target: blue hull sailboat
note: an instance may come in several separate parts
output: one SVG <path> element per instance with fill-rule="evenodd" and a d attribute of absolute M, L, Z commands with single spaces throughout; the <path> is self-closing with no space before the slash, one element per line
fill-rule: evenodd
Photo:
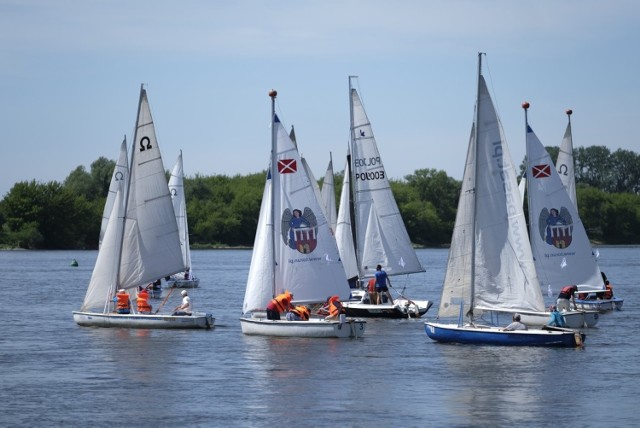
<path fill-rule="evenodd" d="M 481 61 L 483 55 L 479 53 L 478 88 L 474 123 L 469 144 L 461 191 L 438 314 L 438 318 L 455 318 L 450 323 L 426 321 L 425 332 L 434 341 L 455 343 L 512 346 L 552 346 L 573 347 L 582 345 L 584 337 L 581 333 L 566 329 L 537 329 L 506 331 L 497 326 L 483 325 L 483 314 L 496 310 L 544 312 L 544 303 L 533 260 L 515 171 L 499 120 L 482 74 Z"/>

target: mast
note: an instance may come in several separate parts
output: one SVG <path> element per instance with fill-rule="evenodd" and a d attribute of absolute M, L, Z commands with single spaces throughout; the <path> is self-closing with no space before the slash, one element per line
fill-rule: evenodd
<path fill-rule="evenodd" d="M 354 127 L 354 120 L 353 91 L 352 80 L 359 77 L 351 74 L 349 77 L 348 75 L 349 89 L 350 126 L 350 135 L 349 152 L 347 156 L 349 168 L 351 192 L 350 193 L 350 209 L 352 233 L 354 244 L 356 263 L 358 270 L 358 275 L 360 279 L 363 275 L 358 247 L 358 230 L 357 223 L 358 207 L 356 183 L 352 175 L 352 158 L 354 151 L 355 134 Z"/>
<path fill-rule="evenodd" d="M 480 96 L 480 92 L 482 73 L 482 55 L 485 53 L 479 52 L 478 55 L 478 68 L 477 91 L 477 96 L 474 123 L 475 121 L 474 132 L 474 142 L 475 146 L 474 151 L 474 158 L 473 162 L 474 166 L 474 186 L 473 191 L 474 193 L 472 222 L 471 227 L 471 235 L 472 239 L 471 246 L 471 271 L 470 304 L 468 314 L 472 319 L 473 315 L 475 298 L 475 270 L 476 248 L 476 223 L 477 201 L 477 189 L 478 171 L 477 164 L 479 133 L 479 118 Z"/>
<path fill-rule="evenodd" d="M 275 102 L 277 95 L 277 91 L 272 89 L 269 93 L 271 100 L 271 142 L 272 146 L 271 151 L 271 167 L 270 194 L 271 216 L 271 240 L 272 258 L 271 262 L 274 267 L 271 271 L 272 279 L 272 297 L 276 297 L 275 270 L 275 220 L 275 190 L 273 185 L 274 181 L 274 174 L 277 173 L 277 132 L 276 125 Z"/>

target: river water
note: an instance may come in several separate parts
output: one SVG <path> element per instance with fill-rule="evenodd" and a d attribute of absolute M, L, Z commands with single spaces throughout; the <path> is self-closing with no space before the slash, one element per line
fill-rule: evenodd
<path fill-rule="evenodd" d="M 408 296 L 436 301 L 423 320 L 369 320 L 365 337 L 356 340 L 253 337 L 241 334 L 239 319 L 251 255 L 251 250 L 221 250 L 193 251 L 193 267 L 202 284 L 190 293 L 196 309 L 212 312 L 216 318 L 216 329 L 205 331 L 98 329 L 78 327 L 70 314 L 81 306 L 97 253 L 93 251 L 0 251 L 3 293 L 0 338 L 0 426 L 106 426 L 222 426 L 261 427 L 273 425 L 372 427 L 479 426 L 638 426 L 640 348 L 635 334 L 640 328 L 638 279 L 640 275 L 640 247 L 601 247 L 600 266 L 606 272 L 618 296 L 625 298 L 624 311 L 602 315 L 598 328 L 588 330 L 584 349 L 536 349 L 437 344 L 425 335 L 423 321 L 435 317 L 448 252 L 437 248 L 417 251 L 427 273 L 392 279 L 396 290 L 406 286 Z M 165 305 L 168 309 L 180 303 L 176 292 Z M 80 267 L 70 267 L 71 259 L 76 259 Z"/>

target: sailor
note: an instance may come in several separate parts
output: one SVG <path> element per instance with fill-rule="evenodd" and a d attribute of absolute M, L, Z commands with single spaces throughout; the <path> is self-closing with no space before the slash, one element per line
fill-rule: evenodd
<path fill-rule="evenodd" d="M 280 320 L 280 313 L 288 311 L 291 309 L 291 302 L 293 299 L 293 294 L 288 291 L 286 291 L 278 295 L 273 299 L 270 302 L 267 306 L 266 311 L 267 315 L 267 319 L 272 320 Z"/>
<path fill-rule="evenodd" d="M 187 290 L 182 290 L 181 295 L 183 296 L 182 303 L 175 308 L 172 315 L 177 316 L 188 316 L 192 315 L 192 305 L 191 300 L 188 294 Z"/>
<path fill-rule="evenodd" d="M 137 303 L 137 309 L 139 313 L 144 314 L 150 314 L 152 311 L 152 307 L 149 301 L 149 295 L 146 289 L 142 289 L 137 295 L 136 301 Z"/>
<path fill-rule="evenodd" d="M 130 305 L 130 297 L 128 293 L 127 293 L 125 289 L 119 289 L 115 297 L 116 305 L 116 312 L 120 314 L 129 314 L 131 306 Z"/>

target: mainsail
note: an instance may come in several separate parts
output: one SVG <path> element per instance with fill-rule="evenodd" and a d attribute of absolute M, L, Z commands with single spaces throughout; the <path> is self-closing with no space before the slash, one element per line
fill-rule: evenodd
<path fill-rule="evenodd" d="M 389 183 L 371 126 L 357 91 L 351 85 L 350 80 L 351 126 L 351 142 L 350 147 L 352 180 L 355 216 L 356 246 L 360 277 L 372 276 L 378 264 L 382 265 L 389 275 L 400 275 L 424 271 L 413 248 Z M 371 224 L 370 215 L 376 215 L 379 238 L 368 242 L 385 243 L 384 247 L 366 248 L 369 232 L 366 225 Z"/>

